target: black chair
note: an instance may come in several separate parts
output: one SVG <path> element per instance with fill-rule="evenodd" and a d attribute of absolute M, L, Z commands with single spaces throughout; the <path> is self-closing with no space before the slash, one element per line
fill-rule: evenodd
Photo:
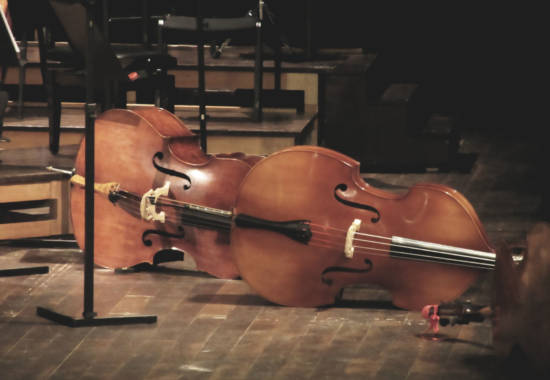
<path fill-rule="evenodd" d="M 168 14 L 164 19 L 159 21 L 159 45 L 162 52 L 166 53 L 165 33 L 169 31 L 184 31 L 194 33 L 197 46 L 198 66 L 198 97 L 201 147 L 206 153 L 206 105 L 204 49 L 205 41 L 212 41 L 221 36 L 225 38 L 232 33 L 237 33 L 248 30 L 251 32 L 256 31 L 256 39 L 253 100 L 251 106 L 253 110 L 253 120 L 261 122 L 262 114 L 262 105 L 261 96 L 263 77 L 262 35 L 263 1 L 259 2 L 259 8 L 254 12 L 249 12 L 241 17 L 203 17 L 201 10 L 201 0 L 196 0 L 195 16 L 174 15 Z"/>
<path fill-rule="evenodd" d="M 40 67 L 43 83 L 46 83 L 48 66 L 64 67 L 72 67 L 83 64 L 68 44 L 56 45 L 53 35 L 59 40 L 67 40 L 49 4 L 48 0 L 18 0 L 9 3 L 9 9 L 11 16 L 15 35 L 18 40 L 21 52 L 20 54 L 19 87 L 17 104 L 19 117 L 23 118 L 24 97 L 23 93 L 25 84 L 26 68 L 28 63 L 27 56 L 27 49 L 28 41 L 37 37 L 39 42 L 39 49 Z M 30 8 L 34 12 L 29 12 Z M 34 98 L 38 97 L 35 93 Z"/>
<path fill-rule="evenodd" d="M 145 45 L 113 45 L 109 43 L 100 29 L 101 23 L 98 15 L 93 30 L 95 42 L 93 49 L 88 48 L 86 13 L 86 2 L 77 0 L 49 0 L 51 6 L 66 35 L 73 52 L 78 59 L 73 60 L 75 66 L 68 68 L 47 68 L 46 80 L 48 103 L 50 110 L 49 122 L 50 134 L 50 151 L 57 153 L 59 146 L 61 100 L 73 100 L 70 95 L 64 96 L 62 87 L 83 87 L 86 69 L 83 63 L 90 57 L 95 85 L 95 94 L 100 111 L 115 107 L 126 107 L 126 92 L 133 90 L 140 92 L 150 92 L 154 90 L 154 104 L 173 112 L 174 108 L 173 96 L 175 88 L 175 81 L 173 75 L 168 75 L 168 69 L 177 66 L 176 58 Z"/>
<path fill-rule="evenodd" d="M 12 30 L 12 23 L 10 10 L 6 5 L 6 9 L 0 9 L 2 12 L 0 23 L 1 25 L 0 29 L 1 37 L 1 51 L 4 56 L 0 61 L 1 66 L 2 65 L 0 81 L 0 85 L 2 85 L 6 77 L 8 66 L 17 66 L 19 69 L 18 108 L 18 113 L 21 118 L 23 103 L 22 99 L 25 71 L 25 67 L 27 63 L 26 56 L 26 44 L 22 46 L 18 45 Z M 7 142 L 8 140 L 2 137 L 1 129 L 3 125 L 3 116 L 9 100 L 9 96 L 7 91 L 0 92 L 0 142 Z"/>
<path fill-rule="evenodd" d="M 27 46 L 26 33 L 18 46 L 17 59 L 12 65 L 18 67 L 19 71 L 18 95 L 17 102 L 18 114 L 19 118 L 22 118 L 23 106 L 23 92 L 25 80 L 26 67 L 28 63 L 27 58 Z M 9 28 L 11 33 L 13 26 L 13 21 L 11 21 L 12 8 L 11 4 L 10 2 L 10 7 L 4 15 L 4 19 L 3 22 L 7 21 L 6 25 L 6 29 L 2 31 L 6 33 Z M 5 79 L 7 71 L 8 65 L 4 65 L 2 68 L 2 81 Z M 12 25 L 9 25 L 9 19 Z"/>

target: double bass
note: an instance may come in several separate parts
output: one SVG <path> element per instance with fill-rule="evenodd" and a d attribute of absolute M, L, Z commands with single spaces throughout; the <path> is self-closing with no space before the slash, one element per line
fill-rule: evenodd
<path fill-rule="evenodd" d="M 360 177 L 359 162 L 335 151 L 315 146 L 295 146 L 272 154 L 256 163 L 242 180 L 233 208 L 229 210 L 212 209 L 202 210 L 201 206 L 165 197 L 144 199 L 152 214 L 175 212 L 230 228 L 230 250 L 240 276 L 264 298 L 281 305 L 313 307 L 333 304 L 346 286 L 361 283 L 375 283 L 390 291 L 395 306 L 418 310 L 428 303 L 451 301 L 463 293 L 481 273 L 493 270 L 496 256 L 473 206 L 458 191 L 439 184 L 416 184 L 404 195 L 393 194 L 370 186 Z"/>
<path fill-rule="evenodd" d="M 203 222 L 198 229 L 192 221 L 187 218 L 186 228 L 181 215 L 173 213 L 162 221 L 150 217 L 148 221 L 141 216 L 142 198 L 151 188 L 163 186 L 171 198 L 184 200 L 223 209 L 232 209 L 240 182 L 253 165 L 262 158 L 241 153 L 210 155 L 203 152 L 200 148 L 197 135 L 191 132 L 178 117 L 166 110 L 154 107 L 141 107 L 133 110 L 123 109 L 112 109 L 100 114 L 95 123 L 95 202 L 94 259 L 96 265 L 109 268 L 127 268 L 143 263 L 151 264 L 182 257 L 183 252 L 190 254 L 196 263 L 196 269 L 220 278 L 235 278 L 239 275 L 229 250 L 229 228 L 214 228 L 209 222 Z M 72 221 L 75 237 L 80 247 L 84 247 L 84 174 L 85 142 L 83 139 L 77 154 L 70 196 Z"/>
<path fill-rule="evenodd" d="M 241 276 L 261 295 L 275 303 L 293 306 L 319 306 L 333 304 L 345 286 L 370 282 L 389 290 L 395 305 L 406 309 L 419 310 L 431 300 L 435 302 L 451 301 L 461 295 L 480 274 L 495 268 L 495 254 L 475 210 L 465 197 L 455 190 L 441 184 L 417 184 L 402 195 L 387 192 L 368 185 L 360 176 L 359 163 L 347 156 L 321 147 L 296 146 L 271 155 L 256 164 L 242 181 L 235 205 L 235 225 L 231 232 L 231 250 Z"/>
<path fill-rule="evenodd" d="M 96 218 L 105 219 L 96 235 L 97 264 L 104 265 L 114 248 L 120 250 L 115 265 L 124 265 L 127 260 L 151 261 L 151 253 L 143 246 L 151 246 L 154 237 L 157 246 L 164 247 L 175 241 L 193 244 L 185 249 L 200 251 L 198 265 L 219 276 L 228 274 L 216 267 L 235 265 L 231 273 L 240 275 L 260 295 L 273 302 L 284 305 L 313 307 L 333 304 L 346 286 L 361 283 L 376 283 L 391 292 L 393 303 L 400 308 L 419 310 L 426 304 L 451 301 L 461 295 L 481 273 L 495 268 L 495 254 L 474 208 L 458 191 L 439 184 L 417 184 L 400 196 L 370 186 L 360 177 L 359 162 L 335 151 L 315 146 L 293 146 L 256 161 L 252 167 L 244 164 L 243 159 L 206 157 L 199 149 L 189 149 L 197 144 L 174 115 L 159 109 L 143 109 L 139 111 L 110 110 L 96 121 L 97 148 L 96 157 L 102 157 L 96 165 L 96 183 L 114 182 L 96 203 Z M 78 216 L 83 214 L 83 188 L 73 187 L 72 208 Z M 76 226 L 78 242 L 83 243 L 82 224 Z M 83 173 L 83 156 L 78 155 L 77 170 Z M 224 169 L 212 170 L 223 163 Z"/>

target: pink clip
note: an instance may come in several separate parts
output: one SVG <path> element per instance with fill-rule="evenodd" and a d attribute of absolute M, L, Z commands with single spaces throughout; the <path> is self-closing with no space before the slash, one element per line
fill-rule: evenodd
<path fill-rule="evenodd" d="M 438 314 L 438 305 L 426 305 L 422 310 L 422 315 L 425 319 L 429 319 L 430 323 L 430 329 L 432 329 L 434 333 L 438 333 L 439 329 L 439 322 L 440 318 Z"/>

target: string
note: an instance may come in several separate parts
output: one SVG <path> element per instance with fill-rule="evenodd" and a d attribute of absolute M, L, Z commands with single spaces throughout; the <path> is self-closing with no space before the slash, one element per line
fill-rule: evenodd
<path fill-rule="evenodd" d="M 215 211 L 225 212 L 225 210 L 219 210 L 187 202 L 175 200 L 176 199 L 160 196 L 156 201 L 156 205 L 163 206 L 173 206 L 177 208 L 187 208 L 195 206 L 195 207 L 203 209 L 209 209 Z M 140 205 L 142 197 L 136 194 L 123 190 L 118 190 L 113 194 L 128 201 L 133 201 Z M 136 206 L 136 210 L 140 208 L 140 206 Z"/>
<path fill-rule="evenodd" d="M 475 259 L 471 256 L 466 255 L 468 254 L 463 254 L 454 252 L 444 251 L 438 251 L 434 249 L 425 248 L 417 247 L 412 247 L 416 250 L 428 253 L 437 253 L 446 255 L 451 256 L 466 258 Z M 356 241 L 376 244 L 380 245 L 384 245 L 389 247 L 406 248 L 412 248 L 409 246 L 395 243 L 391 244 L 370 240 L 353 238 L 355 242 Z M 475 257 L 476 260 L 485 261 L 489 263 L 495 262 L 493 259 L 480 257 Z M 406 254 L 410 254 L 410 252 L 401 252 Z"/>
<path fill-rule="evenodd" d="M 458 257 L 464 257 L 471 258 L 473 257 L 466 254 L 449 252 L 450 251 L 440 251 L 433 249 L 422 247 L 404 245 L 393 242 L 391 237 L 384 236 L 365 233 L 355 231 L 353 241 L 370 243 L 397 247 L 404 248 L 412 248 L 416 250 L 420 250 L 426 252 L 438 253 L 448 255 L 454 255 Z M 340 232 L 344 240 L 347 235 L 347 230 L 337 228 L 329 226 L 319 225 L 321 224 L 310 223 L 310 226 L 314 226 L 320 228 L 321 230 L 311 229 L 317 234 L 328 234 L 328 232 L 322 231 L 327 229 L 336 231 Z M 355 236 L 368 237 L 380 239 L 385 240 L 390 242 L 388 243 L 367 239 L 360 239 Z M 490 262 L 494 262 L 494 259 L 480 257 L 476 257 L 476 259 L 489 261 Z M 333 234 L 333 236 L 338 236 L 340 235 Z"/>
<path fill-rule="evenodd" d="M 353 241 L 377 244 L 389 248 L 389 250 L 363 246 L 353 245 L 354 249 L 364 250 L 358 253 L 367 254 L 373 254 L 369 251 L 375 250 L 385 252 L 396 255 L 401 255 L 399 258 L 424 261 L 439 261 L 477 267 L 488 268 L 494 268 L 496 259 L 480 257 L 473 257 L 465 254 L 447 251 L 442 251 L 421 247 L 398 244 L 392 242 L 392 238 L 384 236 L 358 232 L 355 232 Z M 345 230 L 329 226 L 324 226 L 317 224 L 310 224 L 321 228 L 337 231 L 343 235 L 348 233 Z M 356 235 L 376 238 L 391 241 L 388 243 L 366 239 L 355 238 Z M 413 249 L 427 254 L 422 254 L 405 251 L 391 250 L 392 247 Z M 337 242 L 337 246 L 331 248 L 341 248 L 344 244 L 345 236 L 342 241 Z M 452 258 L 439 256 L 429 255 L 429 253 L 433 253 L 448 256 Z M 327 232 L 315 231 L 318 234 L 327 234 Z M 457 258 L 463 258 L 468 260 L 462 260 Z"/>
<path fill-rule="evenodd" d="M 374 244 L 384 247 L 382 248 L 353 244 L 354 253 L 387 257 L 387 253 L 400 256 L 399 258 L 424 261 L 444 262 L 452 264 L 485 268 L 494 268 L 495 259 L 475 257 L 464 254 L 446 251 L 439 251 L 432 249 L 419 247 L 415 247 L 399 244 L 389 244 L 377 241 L 353 238 L 353 241 L 365 242 Z M 345 238 L 341 240 L 331 240 L 315 237 L 318 235 L 328 235 L 329 237 L 338 236 L 325 231 L 320 231 L 313 228 L 314 238 L 308 244 L 324 248 L 343 249 Z M 399 248 L 406 249 L 414 249 L 415 252 L 405 251 L 399 250 Z M 430 253 L 440 254 L 444 256 L 435 256 Z M 381 252 L 385 253 L 376 253 L 372 251 Z M 362 234 L 366 236 L 371 234 Z M 335 229 L 331 227 L 327 229 Z"/>
<path fill-rule="evenodd" d="M 389 241 L 393 240 L 389 237 L 359 232 L 355 232 L 353 240 L 354 243 L 353 248 L 359 254 L 363 254 L 381 256 L 387 257 L 387 254 L 399 255 L 399 258 L 427 261 L 445 262 L 454 264 L 487 268 L 494 267 L 495 260 L 490 258 L 474 257 L 465 254 L 447 251 L 440 251 L 433 249 L 422 247 L 411 246 L 394 243 L 389 243 L 373 240 L 359 238 L 355 236 L 375 238 Z M 333 248 L 338 249 L 343 248 L 347 231 L 335 227 L 309 223 L 313 228 L 314 237 L 308 244 L 324 248 Z M 119 191 L 116 195 L 127 203 L 131 212 L 137 211 L 140 207 L 135 205 L 142 200 L 137 195 L 124 191 Z M 160 206 L 172 206 L 178 208 L 183 208 L 193 206 L 193 204 L 164 197 L 159 197 L 156 204 Z M 168 214 L 165 220 L 169 223 L 178 224 L 182 222 L 179 217 Z M 355 244 L 355 242 L 375 244 L 383 248 Z M 405 249 L 413 249 L 414 252 L 397 250 L 400 248 Z M 318 235 L 324 235 L 330 239 L 320 239 Z M 212 226 L 216 226 L 216 222 L 209 222 Z M 204 208 L 202 206 L 194 205 L 200 208 Z M 437 256 L 432 254 L 438 254 L 444 256 Z M 141 216 L 141 211 L 136 215 Z M 336 232 L 328 232 L 331 230 Z"/>
<path fill-rule="evenodd" d="M 120 203 L 123 209 L 131 214 L 136 217 L 141 218 L 141 199 L 135 194 L 125 191 L 119 191 L 115 194 L 118 198 L 116 203 Z M 165 222 L 177 225 L 182 223 L 183 219 L 183 216 L 174 215 L 167 212 L 165 215 Z M 209 226 L 214 227 L 223 227 L 223 222 L 221 223 L 214 221 L 205 221 L 204 224 L 200 224 L 189 222 L 187 224 L 204 226 L 205 224 Z M 175 203 L 181 205 L 191 205 L 190 203 L 176 201 L 172 202 L 166 202 L 169 207 L 170 203 Z M 161 206 L 166 205 L 165 202 L 157 202 L 157 205 Z M 169 200 L 169 198 L 159 197 L 165 199 Z"/>
<path fill-rule="evenodd" d="M 417 261 L 440 262 L 459 265 L 475 267 L 476 268 L 485 268 L 489 269 L 494 267 L 494 263 L 473 261 L 456 259 L 456 258 L 439 257 L 431 255 L 422 255 L 422 254 L 406 252 L 392 249 L 388 250 L 378 248 L 370 247 L 354 246 L 354 253 L 369 255 L 388 257 L 388 253 L 396 255 L 405 255 L 403 256 L 399 256 L 400 259 L 408 259 Z M 330 247 L 325 245 L 325 248 L 332 248 Z M 337 246 L 331 246 L 333 248 L 337 248 Z M 383 253 L 377 253 L 379 252 L 385 252 Z"/>
<path fill-rule="evenodd" d="M 452 259 L 441 257 L 437 258 L 433 256 L 422 255 L 418 254 L 409 254 L 414 256 L 410 258 L 404 257 L 398 257 L 401 259 L 408 259 L 416 261 L 435 262 L 444 263 L 476 268 L 492 269 L 495 265 L 491 263 L 482 263 L 472 262 L 465 260 Z M 410 253 L 393 250 L 388 251 L 384 249 L 374 248 L 370 247 L 354 246 L 356 253 L 372 256 L 383 257 L 388 258 L 388 253 L 399 254 L 408 254 Z M 315 247 L 329 249 L 337 249 L 341 248 L 341 245 L 333 244 L 329 244 L 332 242 L 321 239 L 315 239 L 308 242 L 308 245 Z M 361 252 L 357 252 L 358 249 Z"/>
<path fill-rule="evenodd" d="M 380 239 L 391 240 L 391 237 L 384 236 L 365 233 L 362 233 L 358 231 L 354 233 L 356 234 L 354 235 L 359 235 L 361 236 L 378 238 Z M 341 229 L 329 226 L 325 226 L 317 224 L 312 223 L 309 225 L 319 227 L 323 229 L 329 229 L 341 232 L 345 235 L 347 234 L 347 230 L 343 229 Z"/>

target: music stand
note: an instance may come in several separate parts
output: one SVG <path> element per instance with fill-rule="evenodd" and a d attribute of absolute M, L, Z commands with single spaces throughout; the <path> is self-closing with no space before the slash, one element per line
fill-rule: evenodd
<path fill-rule="evenodd" d="M 4 66 L 9 65 L 19 65 L 20 61 L 20 51 L 4 13 L 0 7 L 0 53 L 0 65 Z M 0 270 L 0 277 L 15 276 L 48 273 L 50 267 L 44 266 L 39 267 L 17 268 Z M 10 139 L 2 138 L 3 117 L 8 101 L 8 94 L 4 91 L 0 91 L 0 142 L 9 142 Z"/>
<path fill-rule="evenodd" d="M 94 69 L 92 54 L 86 54 L 86 74 L 85 135 L 85 243 L 84 252 L 85 256 L 84 269 L 84 305 L 83 318 L 74 318 L 43 307 L 37 307 L 37 315 L 61 324 L 71 327 L 115 325 L 143 323 L 154 323 L 158 320 L 155 315 L 143 316 L 126 316 L 97 318 L 93 308 L 94 298 L 93 283 L 94 269 L 94 152 L 94 127 L 96 106 L 93 102 L 94 92 Z M 85 1 L 87 17 L 87 32 L 88 46 L 93 50 L 95 40 L 94 38 L 95 22 L 94 18 L 95 4 L 94 0 Z"/>

